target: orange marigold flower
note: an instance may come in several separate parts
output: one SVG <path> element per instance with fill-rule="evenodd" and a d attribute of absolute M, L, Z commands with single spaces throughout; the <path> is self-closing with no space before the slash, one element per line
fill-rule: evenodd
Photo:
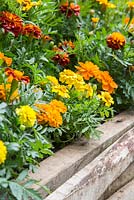
<path fill-rule="evenodd" d="M 64 67 L 64 66 L 68 65 L 70 61 L 68 53 L 65 52 L 60 49 L 56 48 L 57 49 L 53 49 L 57 51 L 57 54 L 51 59 L 53 60 L 59 64 Z"/>
<path fill-rule="evenodd" d="M 0 52 L 0 59 L 4 61 L 8 67 L 11 66 L 12 62 L 12 58 L 11 58 L 4 56 L 4 54 Z"/>
<path fill-rule="evenodd" d="M 32 24 L 26 24 L 23 28 L 23 35 L 30 36 L 37 39 L 40 39 L 42 35 L 41 29 L 39 27 Z"/>
<path fill-rule="evenodd" d="M 60 7 L 60 11 L 65 14 L 68 16 L 66 17 L 70 17 L 74 14 L 76 16 L 78 16 L 80 13 L 80 6 L 76 4 L 72 3 L 69 4 L 68 1 L 67 2 L 61 5 Z"/>
<path fill-rule="evenodd" d="M 108 91 L 110 94 L 114 92 L 114 90 L 118 87 L 116 83 L 115 83 L 113 79 L 110 75 L 108 71 L 101 71 L 97 74 L 96 78 L 98 81 L 99 82 L 103 83 L 102 84 L 102 86 L 103 90 Z"/>
<path fill-rule="evenodd" d="M 11 12 L 3 11 L 1 12 L 0 13 L 0 25 L 5 31 L 6 32 L 12 32 L 15 36 L 16 37 L 20 34 L 22 33 L 23 27 L 23 22 L 21 18 L 15 14 L 9 13 Z"/>
<path fill-rule="evenodd" d="M 55 99 L 51 101 L 50 104 L 51 106 L 59 112 L 61 113 L 65 113 L 67 110 L 67 108 L 64 103 Z"/>
<path fill-rule="evenodd" d="M 127 24 L 130 22 L 130 23 L 130 24 L 134 24 L 134 18 L 131 19 L 131 22 L 130 19 L 131 18 L 127 17 L 124 19 L 124 23 Z"/>
<path fill-rule="evenodd" d="M 61 124 L 62 126 L 62 117 L 60 113 L 57 109 L 53 109 L 55 108 L 51 105 L 49 104 L 36 104 L 36 107 L 39 108 L 39 112 L 37 114 L 37 119 L 39 124 L 48 124 L 49 126 L 56 127 L 58 128 Z"/>
<path fill-rule="evenodd" d="M 29 83 L 30 82 L 30 78 L 27 76 L 23 76 L 24 72 L 23 72 L 16 70 L 15 70 L 11 68 L 6 68 L 5 71 L 5 73 L 8 77 L 8 82 L 12 82 L 13 78 L 14 79 L 18 81 L 24 81 L 25 83 Z"/>
<path fill-rule="evenodd" d="M 11 87 L 11 84 L 1 84 L 0 87 L 0 100 L 6 101 L 8 95 L 9 95 Z M 12 101 L 19 98 L 19 93 L 17 88 L 11 95 L 10 97 L 10 101 Z"/>
<path fill-rule="evenodd" d="M 64 40 L 66 41 L 62 41 L 64 42 L 58 44 L 58 47 L 63 50 L 65 50 L 63 49 L 70 47 L 68 48 L 74 49 L 75 47 L 74 43 L 70 40 L 71 41 Z"/>
<path fill-rule="evenodd" d="M 82 75 L 85 80 L 89 80 L 90 78 L 95 76 L 98 72 L 99 70 L 98 66 L 93 64 L 92 62 L 86 61 L 85 63 L 79 62 L 79 65 L 81 66 L 75 66 L 75 68 L 79 71 L 77 73 L 81 75 Z"/>
<path fill-rule="evenodd" d="M 114 32 L 108 36 L 106 40 L 108 47 L 114 49 L 112 50 L 117 50 L 122 48 L 125 44 L 126 42 L 125 38 L 121 33 L 117 32 Z"/>

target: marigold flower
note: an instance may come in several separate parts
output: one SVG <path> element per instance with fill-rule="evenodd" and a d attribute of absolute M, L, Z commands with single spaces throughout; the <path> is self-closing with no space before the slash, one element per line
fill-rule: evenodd
<path fill-rule="evenodd" d="M 102 85 L 103 90 L 108 91 L 110 94 L 114 92 L 114 90 L 118 87 L 116 83 L 114 81 L 110 75 L 108 71 L 99 71 L 101 72 L 97 74 L 96 79 L 103 84 Z"/>
<path fill-rule="evenodd" d="M 12 82 L 13 78 L 14 79 L 18 81 L 22 81 L 26 83 L 29 83 L 30 82 L 30 78 L 27 76 L 23 76 L 24 72 L 23 72 L 16 70 L 15 70 L 11 68 L 6 68 L 5 71 L 5 73 L 8 77 L 8 82 Z"/>
<path fill-rule="evenodd" d="M 114 49 L 112 50 L 117 50 L 122 48 L 125 44 L 126 42 L 125 38 L 121 33 L 117 32 L 114 32 L 108 36 L 106 40 L 108 47 Z"/>
<path fill-rule="evenodd" d="M 124 23 L 127 24 L 130 22 L 130 23 L 130 24 L 134 24 L 134 18 L 131 19 L 131 22 L 130 19 L 131 18 L 127 17 L 124 19 Z"/>
<path fill-rule="evenodd" d="M 26 24 L 23 28 L 23 35 L 30 36 L 36 39 L 40 39 L 42 35 L 42 32 L 40 28 L 39 27 L 32 24 Z"/>
<path fill-rule="evenodd" d="M 61 5 L 60 7 L 60 11 L 65 14 L 68 16 L 66 17 L 70 17 L 74 14 L 76 16 L 78 16 L 80 13 L 80 6 L 76 4 L 72 3 L 69 4 L 68 1 L 67 2 Z"/>
<path fill-rule="evenodd" d="M 74 72 L 70 70 L 66 70 L 66 68 L 64 71 L 60 73 L 60 75 L 59 80 L 63 83 L 67 84 L 69 89 L 70 88 L 73 86 L 77 89 L 81 87 L 81 85 L 83 85 L 85 83 L 82 76 L 78 74 L 77 74 Z"/>
<path fill-rule="evenodd" d="M 98 3 L 106 8 L 116 8 L 116 5 L 115 5 L 111 3 L 107 1 L 109 0 L 97 0 L 95 1 L 100 2 Z"/>
<path fill-rule="evenodd" d="M 26 106 L 20 106 L 20 108 L 16 108 L 16 114 L 18 115 L 20 124 L 25 126 L 26 127 L 33 127 L 36 121 L 36 112 L 28 105 L 24 105 Z"/>
<path fill-rule="evenodd" d="M 127 2 L 127 4 L 130 9 L 134 9 L 134 2 Z"/>
<path fill-rule="evenodd" d="M 6 32 L 12 32 L 15 36 L 16 37 L 20 34 L 22 33 L 23 26 L 23 22 L 21 18 L 15 14 L 9 13 L 11 12 L 3 11 L 1 12 L 0 13 L 0 25 L 5 31 Z"/>
<path fill-rule="evenodd" d="M 93 18 L 95 17 L 91 18 L 92 22 L 94 23 L 98 23 L 99 19 L 100 18 Z"/>
<path fill-rule="evenodd" d="M 98 95 L 99 98 L 102 99 L 102 100 L 105 104 L 105 106 L 110 107 L 113 103 L 114 105 L 114 102 L 112 96 L 108 93 L 110 92 L 105 92 L 101 91 L 101 94 Z"/>
<path fill-rule="evenodd" d="M 65 50 L 63 49 L 70 47 L 68 48 L 74 49 L 75 47 L 74 43 L 70 40 L 68 41 L 67 40 L 63 41 L 63 42 L 58 44 L 58 48 L 59 48 L 63 50 Z"/>
<path fill-rule="evenodd" d="M 0 100 L 6 101 L 7 98 L 10 92 L 11 88 L 11 84 L 1 84 L 0 87 Z M 11 103 L 12 101 L 19 98 L 19 93 L 17 88 L 11 95 L 10 98 Z"/>
<path fill-rule="evenodd" d="M 95 76 L 98 72 L 99 70 L 98 66 L 93 64 L 92 62 L 86 61 L 85 63 L 79 62 L 79 65 L 81 66 L 76 66 L 74 67 L 78 70 L 77 73 L 81 75 L 82 75 L 82 76 L 85 80 L 89 80 L 90 78 Z"/>
<path fill-rule="evenodd" d="M 17 1 L 21 6 L 22 4 L 22 9 L 23 11 L 27 11 L 31 9 L 33 6 L 37 6 L 41 5 L 41 0 L 40 0 L 37 2 L 33 2 L 30 0 L 17 0 Z"/>
<path fill-rule="evenodd" d="M 39 112 L 37 114 L 37 119 L 39 124 L 47 124 L 52 127 L 56 127 L 58 128 L 61 124 L 62 126 L 62 117 L 59 111 L 57 110 L 59 109 L 57 105 L 56 110 L 53 102 L 52 105 L 48 104 L 36 104 L 36 107 L 39 108 Z"/>
<path fill-rule="evenodd" d="M 58 85 L 59 84 L 57 79 L 55 78 L 57 77 L 51 76 L 46 76 L 47 80 L 50 81 L 51 84 L 54 85 Z"/>
<path fill-rule="evenodd" d="M 64 103 L 55 99 L 51 101 L 49 105 L 50 105 L 59 112 L 61 113 L 65 113 L 67 110 L 67 108 Z"/>
<path fill-rule="evenodd" d="M 68 95 L 69 92 L 66 87 L 67 86 L 61 85 L 53 85 L 52 88 L 52 92 L 56 93 L 60 96 L 64 98 L 70 98 L 69 93 Z"/>
<path fill-rule="evenodd" d="M 59 49 L 57 52 L 57 54 L 51 59 L 57 62 L 59 64 L 64 67 L 64 66 L 68 65 L 70 61 L 69 56 L 67 53 Z"/>
<path fill-rule="evenodd" d="M 7 149 L 4 143 L 2 143 L 4 142 L 0 140 L 0 164 L 3 164 L 5 162 L 7 154 Z"/>
<path fill-rule="evenodd" d="M 12 58 L 11 58 L 4 56 L 4 54 L 0 52 L 0 60 L 3 60 L 6 64 L 8 67 L 12 64 Z"/>

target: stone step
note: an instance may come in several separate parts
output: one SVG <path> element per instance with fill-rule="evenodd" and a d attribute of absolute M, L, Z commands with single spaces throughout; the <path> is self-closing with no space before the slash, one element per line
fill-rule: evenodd
<path fill-rule="evenodd" d="M 133 180 L 119 190 L 109 198 L 106 200 L 134 200 L 134 178 Z"/>
<path fill-rule="evenodd" d="M 33 174 L 31 173 L 29 174 L 31 178 L 35 179 L 40 181 L 40 185 L 44 185 L 49 187 L 51 191 L 53 191 L 61 185 L 71 177 L 94 159 L 110 145 L 114 142 L 120 137 L 128 130 L 134 126 L 134 111 L 125 111 L 118 115 L 113 118 L 112 120 L 105 123 L 98 128 L 99 130 L 103 132 L 100 139 L 98 140 L 90 139 L 87 143 L 87 140 L 83 139 L 68 146 L 57 152 L 52 156 L 46 159 L 40 163 L 40 167 L 38 168 L 37 172 Z M 39 190 L 43 197 L 46 197 L 47 194 L 44 191 L 40 186 L 35 185 L 32 187 L 38 190 Z"/>
<path fill-rule="evenodd" d="M 134 128 L 130 130 L 104 151 L 98 156 L 89 164 L 87 165 L 61 186 L 46 198 L 45 200 L 98 200 L 106 190 L 112 183 L 115 180 L 127 169 L 130 164 L 134 162 Z"/>
<path fill-rule="evenodd" d="M 125 185 L 129 182 L 134 179 L 134 162 L 131 164 L 130 164 L 128 168 L 114 181 L 113 181 L 111 185 L 109 186 L 108 187 L 99 200 L 105 200 L 115 193 L 115 192 Z"/>

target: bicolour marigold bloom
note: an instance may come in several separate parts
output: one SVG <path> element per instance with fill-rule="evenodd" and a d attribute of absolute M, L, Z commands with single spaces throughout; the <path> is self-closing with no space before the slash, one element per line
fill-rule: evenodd
<path fill-rule="evenodd" d="M 30 82 L 30 78 L 27 76 L 23 76 L 24 72 L 19 71 L 11 68 L 6 68 L 5 71 L 5 73 L 8 77 L 8 82 L 12 82 L 13 78 L 14 79 L 18 81 L 22 81 L 26 83 L 29 83 Z"/>
<path fill-rule="evenodd" d="M 79 62 L 79 65 L 81 66 L 76 66 L 74 67 L 78 70 L 77 73 L 81 75 L 82 75 L 82 76 L 85 80 L 89 80 L 90 78 L 95 76 L 98 72 L 99 70 L 98 66 L 93 64 L 92 62 L 86 61 L 85 63 L 81 62 Z"/>
<path fill-rule="evenodd" d="M 66 86 L 62 85 L 53 85 L 52 88 L 52 92 L 56 93 L 60 96 L 64 98 L 70 98 L 69 93 L 69 92 Z"/>
<path fill-rule="evenodd" d="M 52 127 L 56 127 L 58 128 L 61 124 L 62 126 L 62 117 L 59 111 L 57 110 L 60 108 L 56 107 L 56 110 L 54 106 L 55 105 L 45 104 L 37 104 L 35 105 L 39 110 L 39 112 L 37 114 L 37 119 L 39 124 L 42 124 L 47 125 L 47 124 Z M 54 104 L 53 102 L 52 104 Z"/>
<path fill-rule="evenodd" d="M 78 16 L 80 13 L 80 6 L 76 4 L 72 3 L 69 4 L 68 1 L 67 2 L 61 5 L 60 7 L 60 11 L 65 14 L 68 16 L 66 17 L 70 17 L 74 14 L 76 16 Z"/>
<path fill-rule="evenodd" d="M 102 89 L 110 93 L 110 94 L 114 92 L 114 90 L 118 87 L 116 83 L 115 83 L 113 79 L 110 75 L 108 71 L 101 71 L 96 75 L 96 79 L 99 80 L 97 81 L 102 83 Z"/>
<path fill-rule="evenodd" d="M 20 108 L 16 108 L 16 114 L 17 114 L 19 118 L 19 122 L 20 124 L 25 126 L 26 127 L 33 127 L 36 121 L 36 112 L 28 105 L 24 105 L 26 106 L 20 106 Z"/>
<path fill-rule="evenodd" d="M 22 33 L 23 27 L 23 22 L 21 18 L 15 14 L 9 13 L 11 12 L 3 11 L 1 12 L 0 13 L 0 25 L 5 31 L 6 32 L 12 32 L 15 36 L 16 37 L 20 34 Z"/>
<path fill-rule="evenodd" d="M 23 27 L 23 31 L 22 34 L 28 36 L 30 36 L 36 39 L 40 39 L 42 35 L 42 32 L 40 28 L 39 27 L 32 24 L 27 24 Z"/>
<path fill-rule="evenodd" d="M 1 84 L 0 87 L 0 100 L 6 101 L 7 98 L 10 92 L 11 88 L 11 84 Z M 14 100 L 19 98 L 19 93 L 17 88 L 10 96 L 10 101 L 12 102 Z"/>
<path fill-rule="evenodd" d="M 11 58 L 4 56 L 4 54 L 0 52 L 0 60 L 3 60 L 9 68 L 10 65 L 11 67 L 12 62 L 12 58 Z"/>
<path fill-rule="evenodd" d="M 113 103 L 114 105 L 114 102 L 112 96 L 108 93 L 110 92 L 106 92 L 102 91 L 100 92 L 102 93 L 97 96 L 105 103 L 105 106 L 110 107 Z"/>
<path fill-rule="evenodd" d="M 63 42 L 58 44 L 58 48 L 62 49 L 63 51 L 66 47 L 67 50 L 68 47 L 72 49 L 76 48 L 75 47 L 74 43 L 70 40 L 68 41 L 67 40 L 63 41 Z"/>
<path fill-rule="evenodd" d="M 134 9 L 134 2 L 127 2 L 127 4 L 130 9 Z"/>
<path fill-rule="evenodd" d="M 95 0 L 100 3 L 99 4 L 106 8 L 116 8 L 116 5 L 115 5 L 111 3 L 107 1 L 109 0 Z"/>
<path fill-rule="evenodd" d="M 68 65 L 70 61 L 68 53 L 65 52 L 60 49 L 59 50 L 58 48 L 57 53 L 52 59 L 53 60 L 59 64 L 64 67 L 64 66 Z"/>
<path fill-rule="evenodd" d="M 1 139 L 0 141 L 0 164 L 3 164 L 5 162 L 7 154 L 7 149 L 3 141 Z"/>
<path fill-rule="evenodd" d="M 122 46 L 123 48 L 126 42 L 126 39 L 125 38 L 121 33 L 117 32 L 113 32 L 113 33 L 108 36 L 107 36 L 106 40 L 108 47 L 114 49 L 112 50 L 117 50 L 122 48 Z"/>
<path fill-rule="evenodd" d="M 92 22 L 94 23 L 98 23 L 99 22 L 99 18 L 93 18 L 95 17 L 91 18 Z"/>

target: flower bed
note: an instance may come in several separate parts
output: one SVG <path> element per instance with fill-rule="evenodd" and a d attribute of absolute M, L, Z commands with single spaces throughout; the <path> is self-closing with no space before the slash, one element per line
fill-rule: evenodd
<path fill-rule="evenodd" d="M 133 105 L 134 99 L 134 81 L 133 77 L 134 73 L 133 53 L 134 47 L 134 21 L 133 17 L 134 7 L 134 2 L 116 1 L 103 1 L 99 0 L 85 1 L 80 0 L 76 1 L 59 1 L 44 0 L 40 1 L 22 0 L 1 0 L 0 15 L 0 64 L 1 68 L 0 73 L 0 129 L 1 131 L 0 144 L 1 153 L 0 158 L 0 197 L 4 199 L 22 199 L 26 200 L 29 196 L 33 199 L 41 199 L 38 193 L 28 187 L 37 181 L 32 180 L 22 183 L 27 176 L 29 169 L 34 171 L 37 164 L 46 157 L 53 154 L 53 150 L 61 148 L 78 138 L 85 136 L 86 138 L 99 137 L 101 132 L 96 128 L 108 118 L 113 117 L 114 111 L 119 112 Z"/>

